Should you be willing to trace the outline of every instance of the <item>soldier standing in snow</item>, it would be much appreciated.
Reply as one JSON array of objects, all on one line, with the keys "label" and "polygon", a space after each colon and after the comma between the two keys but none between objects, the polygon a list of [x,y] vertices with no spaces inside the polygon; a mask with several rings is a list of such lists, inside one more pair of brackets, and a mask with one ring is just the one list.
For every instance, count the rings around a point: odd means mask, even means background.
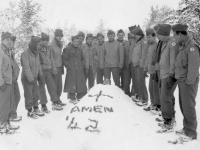
[{"label": "soldier standing in snow", "polygon": [[21,97],[20,94],[18,83],[18,80],[17,82],[19,75],[20,69],[16,61],[13,50],[14,50],[14,49],[16,38],[15,36],[12,36],[12,41],[11,56],[12,72],[13,75],[12,76],[13,81],[12,82],[12,90],[13,106],[9,116],[11,122],[12,121],[14,122],[22,120],[22,117],[17,115],[17,108]]},{"label": "soldier standing in snow", "polygon": [[174,108],[175,102],[174,92],[177,84],[176,85],[175,72],[175,61],[178,51],[178,46],[174,39],[170,37],[171,26],[168,24],[160,24],[157,31],[157,35],[160,40],[163,41],[163,44],[159,51],[160,51],[159,63],[160,67],[161,90],[161,110],[164,121],[163,123],[159,123],[158,125],[162,127],[164,132],[169,132],[173,130],[173,126],[175,123],[175,112]]},{"label": "soldier standing in snow", "polygon": [[38,37],[34,37],[33,35],[29,44],[29,48],[23,52],[21,56],[22,74],[22,79],[21,77],[23,88],[24,88],[25,106],[25,107],[28,111],[28,117],[36,119],[39,117],[37,116],[44,116],[44,113],[40,111],[38,107],[39,93],[38,80],[43,80],[43,75],[40,63],[39,55],[38,44],[40,42],[40,38]]},{"label": "soldier standing in snow", "polygon": [[55,32],[55,36],[51,43],[48,45],[52,47],[53,51],[52,50],[53,54],[53,59],[54,59],[57,71],[57,73],[54,77],[54,79],[56,86],[57,93],[59,100],[59,104],[63,106],[67,105],[66,104],[61,102],[60,97],[62,93],[62,74],[64,73],[64,69],[62,63],[62,51],[63,45],[61,41],[61,40],[63,37],[63,33],[61,29],[56,29]]},{"label": "soldier standing in snow", "polygon": [[104,68],[104,75],[105,79],[110,79],[111,77],[111,71],[112,73],[113,79],[115,83],[115,85],[119,87],[120,89],[120,73],[123,67],[124,63],[124,53],[123,49],[122,44],[121,44],[114,39],[115,38],[115,34],[114,31],[110,30],[109,30],[107,34],[109,41],[108,41],[104,43],[104,47],[102,53],[100,63],[101,61],[101,68]]},{"label": "soldier standing in snow", "polygon": [[4,34],[3,32],[1,38],[0,53],[0,100],[0,132],[3,133],[7,133],[11,131],[9,130],[15,130],[19,128],[19,126],[16,126],[16,127],[10,124],[9,115],[12,109],[13,104],[13,100],[14,100],[12,96],[13,96],[12,88],[13,76],[12,64],[11,59],[11,53],[10,49],[12,49],[12,36],[10,33],[6,32]]},{"label": "soldier standing in snow", "polygon": [[103,70],[104,69],[100,68],[100,59],[102,52],[104,41],[104,35],[100,33],[98,33],[97,36],[98,40],[98,44],[94,47],[94,60],[97,64],[97,78],[96,83],[99,84],[103,84]]},{"label": "soldier standing in snow", "polygon": [[63,109],[61,105],[59,103],[59,98],[56,91],[56,86],[54,81],[53,76],[56,76],[57,72],[56,66],[53,58],[53,54],[52,52],[53,50],[51,46],[48,46],[49,42],[49,36],[46,34],[42,33],[41,35],[41,39],[39,45],[39,50],[40,62],[43,74],[43,79],[39,81],[40,102],[40,103],[42,106],[41,110],[45,113],[50,113],[46,105],[47,103],[47,99],[45,85],[47,85],[47,87],[49,94],[51,98],[52,104],[52,109],[55,110],[61,110]]},{"label": "soldier standing in snow", "polygon": [[136,41],[132,56],[132,61],[134,69],[134,71],[136,79],[136,85],[138,85],[138,99],[134,99],[137,105],[142,106],[147,105],[148,98],[148,94],[146,86],[146,84],[145,80],[147,75],[145,71],[144,73],[144,67],[148,51],[148,46],[147,41],[144,40],[144,34],[139,25],[133,32],[133,34],[135,34]]},{"label": "soldier standing in snow", "polygon": [[93,61],[94,53],[92,45],[93,40],[93,36],[90,32],[88,35],[87,33],[86,39],[86,43],[83,49],[82,50],[84,57],[86,70],[85,74],[86,78],[86,83],[88,79],[88,89],[91,89],[94,85],[94,79],[95,81],[94,76],[93,65]]},{"label": "soldier standing in snow", "polygon": [[184,118],[183,121],[183,129],[179,131],[176,131],[176,133],[182,135],[183,141],[190,141],[197,138],[197,120],[195,107],[196,103],[195,99],[197,94],[199,81],[199,77],[200,55],[200,49],[190,38],[187,34],[187,32],[188,26],[183,24],[177,24],[172,27],[172,29],[174,33],[174,37],[180,46],[179,45],[179,50],[175,63],[175,77],[178,81],[179,93],[179,100],[180,108]]},{"label": "soldier standing in snow", "polygon": [[75,102],[80,100],[87,92],[86,82],[84,72],[84,67],[85,65],[83,53],[79,46],[79,37],[78,35],[73,37],[72,44],[66,47],[63,51],[62,57],[63,65],[66,67],[67,71],[65,82],[65,89],[68,93],[68,97],[70,98],[71,102]]},{"label": "soldier standing in snow", "polygon": [[153,78],[155,71],[155,65],[152,65],[152,57],[153,53],[155,50],[157,46],[156,37],[156,35],[154,29],[148,29],[146,32],[147,43],[149,44],[148,53],[147,58],[145,64],[144,71],[148,72],[149,75],[150,73],[149,84],[149,91],[150,95],[151,105],[144,108],[144,110],[149,111],[153,109],[154,109],[155,106],[160,105],[160,96],[159,91],[158,82],[156,82]]},{"label": "soldier standing in snow", "polygon": [[131,98],[133,99],[137,99],[138,97],[138,89],[136,83],[137,83],[136,80],[136,76],[132,61],[132,56],[136,41],[135,36],[135,34],[133,34],[135,29],[136,29],[136,25],[129,27],[130,34],[132,39],[131,42],[129,53],[129,68],[131,75],[132,84],[131,91]]}]

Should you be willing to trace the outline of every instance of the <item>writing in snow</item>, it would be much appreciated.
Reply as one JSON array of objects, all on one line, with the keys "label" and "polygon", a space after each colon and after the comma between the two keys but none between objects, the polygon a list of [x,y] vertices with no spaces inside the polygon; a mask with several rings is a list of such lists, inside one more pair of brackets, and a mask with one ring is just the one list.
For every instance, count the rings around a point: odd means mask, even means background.
[{"label": "writing in snow", "polygon": [[107,107],[99,105],[95,105],[97,106],[89,107],[84,106],[80,107],[76,106],[72,108],[70,113],[73,114],[71,113],[80,112],[88,112],[103,113],[109,113],[114,112],[113,108],[111,107]]}]

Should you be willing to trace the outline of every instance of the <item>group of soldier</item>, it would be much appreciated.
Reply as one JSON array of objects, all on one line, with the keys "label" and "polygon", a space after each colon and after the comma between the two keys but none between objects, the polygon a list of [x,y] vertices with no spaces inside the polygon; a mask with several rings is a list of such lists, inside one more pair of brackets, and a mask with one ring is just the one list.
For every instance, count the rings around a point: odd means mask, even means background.
[{"label": "group of soldier", "polygon": [[[199,47],[190,38],[188,34],[188,26],[184,24],[177,24],[173,26],[166,24],[159,24],[147,30],[145,34],[139,26],[129,26],[128,41],[124,40],[125,34],[122,29],[118,30],[117,35],[117,40],[115,40],[115,31],[108,30],[107,35],[108,41],[106,41],[103,34],[99,33],[95,36],[89,32],[86,36],[81,30],[77,35],[71,37],[71,42],[63,49],[62,39],[64,34],[61,29],[56,29],[53,40],[49,43],[49,35],[42,33],[40,37],[32,36],[27,49],[21,54],[21,64],[22,68],[21,79],[24,90],[25,103],[25,107],[28,112],[28,116],[35,119],[50,112],[46,105],[48,101],[45,88],[46,84],[52,103],[52,110],[62,110],[65,105],[60,99],[62,91],[67,92],[69,101],[75,104],[80,101],[83,96],[96,84],[111,84],[111,72],[113,78],[114,84],[123,90],[138,106],[143,106],[144,111],[149,111],[154,114],[158,114],[162,117],[155,119],[160,122],[157,124],[162,128],[157,132],[173,132],[173,127],[176,123],[175,114],[175,102],[174,91],[178,85],[179,91],[179,105],[184,118],[183,123],[183,129],[175,132],[183,137],[186,142],[197,138],[197,123],[195,106],[196,104],[195,99],[198,91],[200,58]],[[0,128],[6,130],[19,129],[9,123],[12,121],[18,121],[23,119],[17,115],[17,108],[20,98],[19,88],[17,81],[19,74],[19,68],[14,57],[13,51],[16,38],[9,33],[2,33],[0,49]],[[64,91],[62,88],[62,76],[66,68],[66,77],[64,87]],[[149,73],[149,89],[150,97],[149,99],[146,84],[146,79]],[[41,103],[41,110],[37,107]],[[148,106],[148,98],[151,102]]]}]

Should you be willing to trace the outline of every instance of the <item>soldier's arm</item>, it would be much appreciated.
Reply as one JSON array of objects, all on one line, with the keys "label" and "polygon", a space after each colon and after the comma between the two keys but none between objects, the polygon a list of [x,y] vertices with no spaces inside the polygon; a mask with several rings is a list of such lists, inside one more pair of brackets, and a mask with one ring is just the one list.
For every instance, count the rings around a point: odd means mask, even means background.
[{"label": "soldier's arm", "polygon": [[25,75],[27,78],[29,82],[33,81],[34,79],[33,75],[30,69],[30,67],[28,55],[25,54],[27,53],[22,53],[21,58],[21,64],[24,71]]},{"label": "soldier's arm", "polygon": [[[39,76],[42,76],[43,74],[41,64],[39,62]],[[38,59],[39,61],[41,60],[39,59]]]},{"label": "soldier's arm", "polygon": [[86,69],[89,69],[89,62],[90,64],[89,59],[90,61],[89,56],[89,52],[86,46],[82,49],[82,50],[84,58],[85,64],[86,65],[84,65]]},{"label": "soldier's arm", "polygon": [[67,48],[66,47],[63,51],[62,56],[62,63],[68,70],[70,67],[69,58],[68,57],[68,53],[69,49]]},{"label": "soldier's arm", "polygon": [[170,76],[174,77],[175,73],[175,60],[178,53],[178,51],[179,47],[178,47],[177,43],[173,42],[171,43],[170,44],[170,53],[169,51],[170,55],[169,53],[170,57],[169,56],[170,60],[170,68],[169,72]]},{"label": "soldier's arm", "polygon": [[123,68],[124,64],[124,49],[122,45],[123,44],[119,44],[119,56],[120,54],[119,58],[120,56],[119,68]]},{"label": "soldier's arm", "polygon": [[84,55],[82,50],[80,48],[81,54],[81,61],[84,68],[86,68],[85,63],[86,65]]},{"label": "soldier's arm", "polygon": [[194,46],[190,48],[190,50],[189,48],[187,52],[188,56],[187,54],[188,58],[188,71],[187,75],[186,84],[191,85],[195,83],[196,79],[199,75],[199,66],[200,64],[199,51],[198,47]]},{"label": "soldier's arm", "polygon": [[3,76],[2,75],[2,70],[3,56],[3,52],[4,51],[0,50],[0,86],[1,86],[5,83],[4,80]]},{"label": "soldier's arm", "polygon": [[95,46],[93,50],[93,57],[94,61],[98,61],[98,60],[97,47]]}]

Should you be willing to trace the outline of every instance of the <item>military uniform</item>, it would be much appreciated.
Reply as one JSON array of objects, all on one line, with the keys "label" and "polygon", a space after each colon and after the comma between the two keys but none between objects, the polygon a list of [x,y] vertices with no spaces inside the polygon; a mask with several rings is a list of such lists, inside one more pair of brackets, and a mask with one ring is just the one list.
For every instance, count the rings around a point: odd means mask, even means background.
[{"label": "military uniform", "polygon": [[136,84],[138,89],[138,96],[142,101],[143,102],[147,102],[148,100],[148,94],[146,86],[144,71],[144,68],[147,55],[148,51],[148,45],[146,40],[142,39],[136,43],[133,52],[132,57],[132,61],[134,69],[135,76],[136,80]]},{"label": "military uniform", "polygon": [[41,82],[39,79],[39,84],[40,98],[40,102],[42,106],[46,106],[47,102],[48,102],[47,99],[45,85],[46,83],[47,87],[52,103],[59,102],[59,99],[56,90],[56,86],[54,81],[53,76],[56,76],[57,72],[56,66],[53,57],[53,52],[52,54],[53,49],[49,46],[46,47],[42,47],[40,50],[39,54],[40,58],[40,62],[43,74],[43,79]]},{"label": "military uniform", "polygon": [[174,108],[175,102],[174,92],[176,88],[177,84],[175,83],[170,87],[168,87],[168,83],[170,78],[174,78],[175,70],[175,61],[178,51],[178,46],[176,42],[171,38],[169,38],[168,41],[163,42],[163,44],[161,50],[161,57],[159,63],[160,72],[161,86],[161,109],[162,115],[164,119],[171,119],[175,117],[175,112]]},{"label": "military uniform", "polygon": [[185,42],[182,43],[179,49],[179,52],[176,58],[175,67],[175,77],[178,81],[179,93],[179,98],[180,108],[184,118],[183,123],[183,128],[187,136],[191,137],[195,139],[197,138],[197,123],[196,112],[195,107],[196,103],[195,99],[197,94],[198,89],[199,77],[199,73],[200,59],[199,54],[200,56],[199,50],[200,50],[198,46],[188,37]]},{"label": "military uniform", "polygon": [[[10,51],[4,46],[1,43],[0,48],[0,127],[3,127],[8,124],[9,120],[9,114],[11,111],[13,105],[12,92],[12,70],[11,63],[10,59],[11,55]],[[4,85],[5,85],[5,88],[1,87]]]}]

